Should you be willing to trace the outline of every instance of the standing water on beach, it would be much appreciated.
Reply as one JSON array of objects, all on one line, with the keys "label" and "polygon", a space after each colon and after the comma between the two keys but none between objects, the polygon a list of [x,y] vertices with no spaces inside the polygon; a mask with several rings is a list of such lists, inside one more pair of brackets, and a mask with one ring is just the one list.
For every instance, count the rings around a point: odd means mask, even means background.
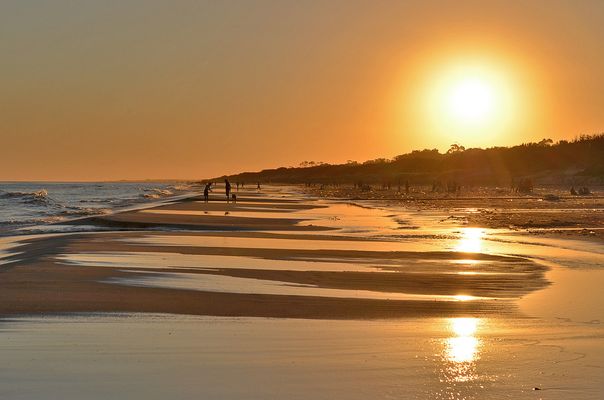
[{"label": "standing water on beach", "polygon": [[[517,199],[507,208],[478,197],[456,205],[416,202],[406,204],[380,200],[344,200],[307,195],[301,187],[265,185],[262,192],[239,190],[237,202],[226,202],[220,192],[205,202],[199,194],[88,219],[61,223],[68,233],[0,238],[0,352],[7,367],[0,369],[0,398],[28,399],[32,398],[99,399],[124,395],[134,399],[176,398],[271,399],[337,399],[398,398],[411,399],[601,399],[602,379],[604,302],[598,294],[604,282],[603,259],[599,228],[593,227],[594,235],[584,235],[584,229],[532,231],[496,227],[492,219],[476,220],[475,209],[487,206],[498,219],[517,218],[545,221],[584,214],[570,198],[552,208],[535,208],[532,199]],[[584,206],[597,222],[603,202],[600,196]],[[74,235],[68,227],[79,227]]]},{"label": "standing water on beach", "polygon": [[405,0],[401,1],[55,1],[0,1],[2,69],[0,89],[0,400],[205,400],[604,400],[604,50],[604,1]]},{"label": "standing water on beach", "polygon": [[21,228],[30,226],[46,224],[85,216],[106,214],[114,210],[154,201],[163,198],[189,192],[193,189],[188,183],[175,181],[161,182],[147,181],[143,182],[38,182],[0,182],[0,235],[5,235]]}]

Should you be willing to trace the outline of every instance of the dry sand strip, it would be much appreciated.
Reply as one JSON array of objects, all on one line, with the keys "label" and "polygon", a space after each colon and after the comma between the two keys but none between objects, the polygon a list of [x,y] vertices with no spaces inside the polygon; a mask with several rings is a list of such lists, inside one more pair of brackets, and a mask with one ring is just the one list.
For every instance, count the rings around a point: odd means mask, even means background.
[{"label": "dry sand strip", "polygon": [[155,214],[136,211],[105,216],[93,217],[80,220],[76,223],[87,225],[93,225],[124,229],[137,229],[164,228],[190,230],[259,230],[282,231],[292,230],[301,231],[312,231],[329,230],[330,228],[309,225],[303,226],[298,225],[304,219],[284,218],[260,218],[231,216],[166,214]]},{"label": "dry sand strip", "polygon": [[66,266],[51,262],[20,263],[3,272],[0,284],[0,315],[87,312],[136,312],[241,317],[239,316],[258,317],[327,319],[358,319],[416,317],[439,317],[502,315],[513,313],[516,307],[508,301],[410,301],[338,298],[228,293],[125,286],[100,282],[113,278],[127,277],[128,273],[117,269],[73,266]]},{"label": "dry sand strip", "polygon": [[203,211],[213,212],[221,212],[230,211],[238,209],[243,209],[249,212],[289,212],[303,210],[308,210],[318,208],[327,208],[323,205],[303,203],[299,201],[289,200],[286,201],[279,199],[272,201],[267,201],[267,199],[241,198],[235,203],[227,203],[222,199],[219,201],[211,201],[205,204],[202,199],[197,201],[195,197],[185,200],[153,208],[157,210],[196,211],[203,207]]},{"label": "dry sand strip", "polygon": [[[281,282],[302,285],[311,285],[320,288],[355,290],[391,293],[400,293],[430,296],[456,296],[462,293],[466,296],[484,298],[515,299],[539,289],[545,288],[548,284],[544,277],[543,273],[536,272],[532,274],[469,275],[426,273],[409,273],[401,272],[391,273],[369,272],[340,272],[275,270],[223,268],[215,270],[181,269],[177,273],[193,273],[207,275],[214,275]],[[174,273],[169,269],[155,269],[149,272],[154,274],[159,272]]]},{"label": "dry sand strip", "polygon": [[[96,216],[74,220],[70,224],[103,226],[118,229],[147,229],[160,228],[194,230],[240,231],[251,230],[278,231],[316,231],[329,230],[330,228],[311,225],[299,225],[307,219],[290,217],[268,218],[261,215],[263,211],[271,214],[306,210],[323,207],[323,206],[293,199],[258,197],[244,197],[235,202],[227,202],[223,199],[217,201],[215,196],[209,203],[205,203],[197,197],[192,197],[182,201],[160,206],[153,209],[163,212],[154,213],[143,210],[130,211],[101,216]],[[228,214],[243,210],[247,213],[258,214],[258,216],[241,216]],[[179,212],[183,211],[194,211],[207,212],[208,214],[193,215]],[[176,211],[172,215],[169,211]],[[253,206],[254,210],[248,210]],[[218,213],[223,215],[214,215]]]},{"label": "dry sand strip", "polygon": [[[124,240],[130,236],[141,237],[135,233],[121,233],[123,234],[108,236],[98,234],[90,237],[74,235],[70,244],[72,251],[88,252],[93,251],[114,251],[125,252],[130,251],[151,252],[156,251],[186,254],[213,255],[221,255],[262,258],[274,260],[299,260],[316,261],[339,260],[343,262],[351,262],[372,264],[377,263],[395,264],[410,260],[439,260],[444,262],[454,260],[488,261],[506,263],[529,263],[525,258],[513,256],[504,256],[491,254],[447,251],[381,251],[359,250],[332,250],[328,249],[320,250],[277,248],[194,246],[180,246],[176,245],[164,246],[143,245],[121,241],[115,241],[116,236]],[[178,237],[178,234],[170,236]],[[166,231],[160,234],[165,235]]]}]

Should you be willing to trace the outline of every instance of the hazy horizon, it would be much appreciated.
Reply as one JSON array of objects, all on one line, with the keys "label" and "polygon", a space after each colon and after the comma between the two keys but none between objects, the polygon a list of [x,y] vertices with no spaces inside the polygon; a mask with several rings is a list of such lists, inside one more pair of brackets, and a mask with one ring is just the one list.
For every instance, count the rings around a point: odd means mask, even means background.
[{"label": "hazy horizon", "polygon": [[[9,183],[13,182],[16,183],[46,183],[93,183],[97,182],[101,183],[124,182],[160,182],[164,181],[168,182],[173,181],[200,181],[217,178],[222,176],[235,175],[243,173],[257,173],[266,170],[272,170],[284,167],[289,168],[301,168],[310,167],[318,165],[322,161],[312,160],[306,161],[314,161],[316,165],[302,165],[302,162],[296,165],[283,165],[269,166],[265,168],[254,170],[242,170],[227,174],[219,174],[208,176],[201,175],[196,177],[163,177],[155,178],[151,177],[147,178],[131,179],[109,179],[87,180],[55,180],[51,179],[45,180],[0,180],[0,182]],[[345,165],[352,161],[361,164],[375,160],[384,159],[394,161],[394,157],[378,157],[374,159],[360,160],[348,160],[345,162],[324,163],[330,165]],[[416,151],[433,150],[435,149],[413,149],[411,151],[397,155],[397,156],[410,154]],[[475,149],[484,150],[498,147],[483,147],[467,148],[463,151]],[[518,143],[507,146],[501,146],[498,148],[510,148],[528,143]],[[604,132],[596,135],[587,135],[592,137],[604,135]],[[569,139],[570,142],[580,139],[579,137]],[[437,149],[441,155],[448,152]],[[555,141],[550,145],[556,145],[559,141]]]},{"label": "hazy horizon", "polygon": [[445,151],[452,142],[469,147],[509,146],[549,138],[555,141],[604,131],[604,2],[595,1],[558,1],[517,3],[468,1],[456,2],[411,1],[399,2],[333,1],[327,3],[278,1],[216,3],[189,1],[128,1],[121,3],[50,1],[27,3],[17,1],[0,3],[0,49],[3,54],[2,84],[0,181],[103,181],[201,178],[294,165],[306,160],[340,163],[393,156],[429,147]]}]

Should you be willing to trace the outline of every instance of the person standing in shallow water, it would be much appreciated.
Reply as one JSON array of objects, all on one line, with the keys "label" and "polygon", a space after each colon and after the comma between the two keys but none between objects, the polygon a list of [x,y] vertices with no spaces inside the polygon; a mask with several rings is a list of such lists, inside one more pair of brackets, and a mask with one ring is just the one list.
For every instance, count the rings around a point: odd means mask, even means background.
[{"label": "person standing in shallow water", "polygon": [[225,179],[225,190],[227,202],[229,202],[230,198],[231,186],[230,181],[229,183],[228,179]]}]

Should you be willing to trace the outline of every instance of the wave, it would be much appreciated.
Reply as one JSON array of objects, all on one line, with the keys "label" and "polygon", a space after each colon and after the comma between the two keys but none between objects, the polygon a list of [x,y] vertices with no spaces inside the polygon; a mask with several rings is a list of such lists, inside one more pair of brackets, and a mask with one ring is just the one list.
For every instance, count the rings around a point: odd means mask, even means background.
[{"label": "wave", "polygon": [[2,212],[0,219],[0,236],[9,232],[19,232],[28,227],[60,223],[66,220],[88,216],[108,214],[123,207],[128,207],[134,204],[147,202],[160,199],[187,191],[192,189],[189,184],[179,182],[166,185],[150,183],[144,186],[137,184],[51,184],[45,188],[35,185],[6,185],[0,186],[0,208]]},{"label": "wave", "polygon": [[17,199],[23,202],[32,203],[46,203],[53,200],[48,196],[47,190],[43,189],[42,190],[31,192],[12,192],[0,191],[0,199]]},{"label": "wave", "polygon": [[[35,224],[37,225],[23,227],[16,231],[9,232],[11,236],[18,235],[28,235],[43,234],[62,233],[89,232],[105,231],[112,230],[112,228],[90,225],[49,225]],[[0,238],[2,235],[2,231],[0,227]]]},{"label": "wave", "polygon": [[60,212],[61,215],[68,216],[79,216],[98,215],[109,214],[112,210],[107,208],[103,208],[81,207],[68,207],[67,209]]},{"label": "wave", "polygon": [[23,203],[44,206],[48,206],[54,209],[60,209],[59,214],[68,215],[82,215],[105,214],[110,212],[110,209],[97,207],[83,207],[66,205],[54,199],[49,196],[47,190],[43,189],[42,190],[31,192],[12,192],[0,191],[0,199],[15,199]]},{"label": "wave", "polygon": [[65,217],[57,216],[48,216],[50,217],[32,218],[28,219],[24,219],[6,220],[0,221],[0,226],[21,226],[43,224],[54,223],[62,221],[66,219]]},{"label": "wave", "polygon": [[146,193],[141,196],[148,199],[156,199],[172,195],[174,194],[174,192],[168,189],[151,188],[149,189],[143,189],[147,192],[151,192],[150,193]]},{"label": "wave", "polygon": [[23,218],[0,220],[0,226],[13,227],[58,223],[66,220],[72,218],[96,215],[102,215],[111,213],[111,209],[101,208],[81,208],[73,207],[68,209],[63,210],[58,213],[41,217]]},{"label": "wave", "polygon": [[168,187],[168,189],[176,190],[177,191],[187,191],[192,189],[193,187],[193,185],[189,184],[181,184],[179,185],[173,185]]}]

